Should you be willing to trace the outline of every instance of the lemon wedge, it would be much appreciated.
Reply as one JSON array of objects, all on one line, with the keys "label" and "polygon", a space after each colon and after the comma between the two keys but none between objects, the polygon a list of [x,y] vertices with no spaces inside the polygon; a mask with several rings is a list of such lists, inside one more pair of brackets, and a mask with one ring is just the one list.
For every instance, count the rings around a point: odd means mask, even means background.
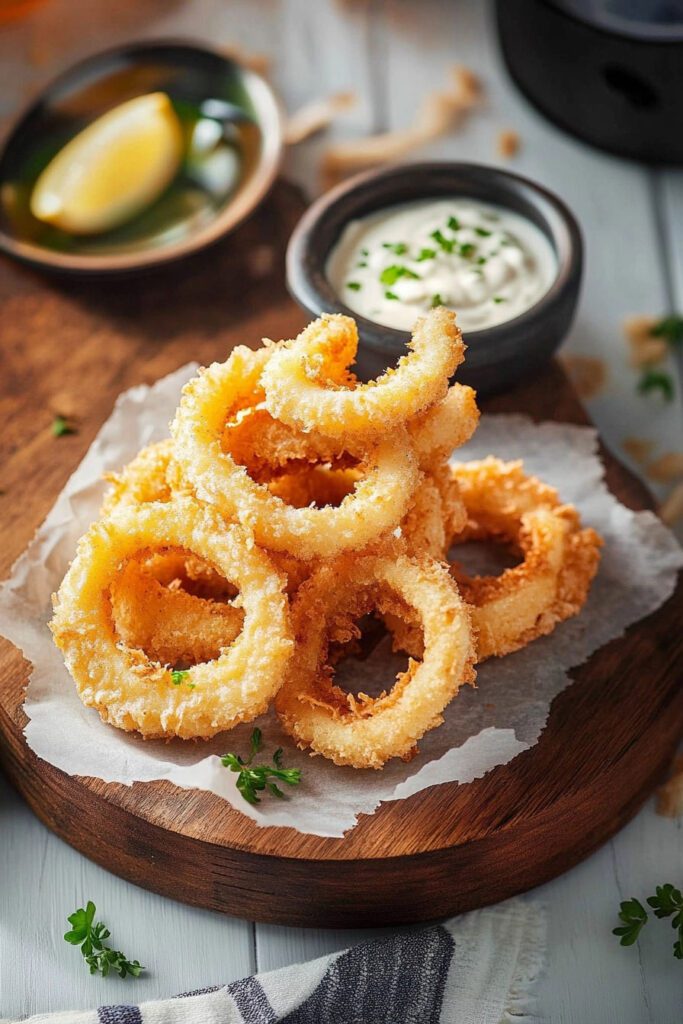
[{"label": "lemon wedge", "polygon": [[174,177],[182,160],[184,143],[181,125],[166,93],[158,92],[141,96],[120,105],[98,118],[66,144],[41,173],[31,194],[30,209],[35,217],[72,234],[95,234],[114,228],[129,220],[157,198]]}]

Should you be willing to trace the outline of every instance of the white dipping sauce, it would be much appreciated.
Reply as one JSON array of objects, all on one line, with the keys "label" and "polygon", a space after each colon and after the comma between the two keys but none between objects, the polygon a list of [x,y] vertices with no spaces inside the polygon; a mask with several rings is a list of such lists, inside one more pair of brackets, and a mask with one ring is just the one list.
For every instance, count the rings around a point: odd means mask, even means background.
[{"label": "white dipping sauce", "polygon": [[383,209],[347,225],[328,260],[325,273],[345,304],[360,315],[388,327],[410,331],[418,317],[433,306],[444,305],[456,311],[459,325],[465,333],[487,328],[516,317],[534,305],[551,286],[557,274],[557,257],[545,234],[529,220],[509,210],[473,200],[454,198],[417,201]]}]

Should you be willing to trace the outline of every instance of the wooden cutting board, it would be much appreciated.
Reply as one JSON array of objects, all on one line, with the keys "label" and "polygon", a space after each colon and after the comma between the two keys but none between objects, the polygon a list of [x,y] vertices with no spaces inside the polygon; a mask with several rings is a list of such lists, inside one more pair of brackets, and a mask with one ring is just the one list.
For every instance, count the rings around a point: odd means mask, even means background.
[{"label": "wooden cutting board", "polygon": [[[540,742],[509,764],[468,785],[443,784],[401,802],[385,804],[343,839],[321,839],[286,829],[259,828],[219,798],[203,792],[181,790],[165,782],[124,786],[68,776],[37,758],[24,744],[22,699],[29,668],[9,642],[0,646],[0,764],[43,822],[87,856],[133,882],[179,900],[249,918],[292,925],[351,926],[390,924],[432,919],[491,903],[539,884],[568,869],[611,836],[633,815],[664,773],[683,730],[683,689],[678,678],[683,650],[681,585],[665,606],[601,650],[573,673],[574,683],[556,698]],[[161,272],[126,280],[51,280],[6,261],[0,262],[0,298],[3,366],[0,381],[3,546],[0,552],[0,578],[6,575],[93,439],[119,392],[136,383],[152,381],[193,358],[203,363],[224,357],[232,345],[293,335],[305,321],[286,293],[282,272],[286,241],[304,206],[299,193],[281,182],[265,206],[238,232],[207,253]],[[485,411],[522,411],[536,418],[585,423],[585,416],[560,368],[556,366],[512,393],[484,403]],[[608,482],[621,501],[635,509],[649,506],[647,494],[627,471],[605,452]],[[55,411],[80,418],[78,434],[55,439],[49,429]]]}]

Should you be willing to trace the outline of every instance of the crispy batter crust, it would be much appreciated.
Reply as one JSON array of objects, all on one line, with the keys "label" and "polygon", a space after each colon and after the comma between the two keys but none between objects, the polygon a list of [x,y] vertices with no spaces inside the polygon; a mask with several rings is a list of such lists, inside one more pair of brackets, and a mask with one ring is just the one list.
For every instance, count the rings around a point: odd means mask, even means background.
[{"label": "crispy batter crust", "polygon": [[275,352],[264,369],[262,380],[266,395],[266,407],[276,419],[305,430],[314,430],[330,438],[342,440],[348,450],[386,436],[387,432],[403,426],[413,417],[446,397],[449,379],[463,360],[465,347],[453,313],[440,306],[417,321],[408,353],[376,380],[353,387],[332,386],[321,380],[316,358],[337,332],[356,330],[354,320],[340,315],[320,317],[295,339],[287,342]]},{"label": "crispy batter crust", "polygon": [[[97,709],[104,720],[124,730],[136,730],[146,737],[209,737],[263,712],[279,687],[294,647],[284,586],[286,582],[265,553],[250,545],[248,536],[236,525],[226,525],[213,510],[189,498],[179,498],[167,503],[151,503],[117,510],[111,517],[94,524],[81,540],[74,560],[56,596],[51,629],[84,703]],[[180,684],[175,686],[170,669],[152,660],[139,649],[124,645],[113,624],[109,591],[122,563],[150,550],[162,551],[167,547],[191,551],[238,587],[245,620],[238,638],[215,661],[192,666]]]},{"label": "crispy batter crust", "polygon": [[212,365],[186,386],[172,428],[175,444],[175,457],[194,486],[200,498],[213,504],[228,518],[237,518],[260,545],[307,560],[318,557],[332,557],[344,551],[365,546],[393,527],[406,511],[419,477],[417,462],[409,437],[403,429],[380,441],[362,457],[363,477],[338,507],[294,508],[270,491],[267,486],[252,479],[246,467],[237,463],[221,444],[224,425],[236,408],[247,404],[261,373],[254,368],[251,350],[237,348],[226,363]]},{"label": "crispy batter crust", "polygon": [[[442,712],[463,683],[474,681],[473,661],[475,652],[468,611],[444,565],[426,557],[416,560],[402,554],[341,559],[323,566],[300,588],[292,612],[297,650],[275,704],[284,728],[302,748],[308,747],[339,764],[379,769],[391,758],[412,756],[416,742],[429,730],[442,723]],[[411,661],[407,672],[400,675],[391,691],[374,699],[362,694],[355,697],[334,686],[327,653],[331,642],[348,640],[354,636],[354,620],[374,607],[381,611],[388,596],[395,593],[413,610],[424,631],[425,651],[421,665]]]}]

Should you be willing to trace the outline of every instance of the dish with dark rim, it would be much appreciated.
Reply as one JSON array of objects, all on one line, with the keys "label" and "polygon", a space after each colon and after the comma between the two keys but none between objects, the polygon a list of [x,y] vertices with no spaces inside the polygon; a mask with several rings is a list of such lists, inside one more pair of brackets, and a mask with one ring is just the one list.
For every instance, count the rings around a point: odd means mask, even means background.
[{"label": "dish with dark rim", "polygon": [[468,198],[500,206],[525,216],[548,237],[557,259],[557,273],[549,290],[525,313],[492,327],[467,333],[468,356],[457,377],[484,393],[503,390],[543,366],[559,347],[573,320],[582,277],[583,247],[579,225],[570,210],[557,196],[529,179],[485,165],[443,162],[402,165],[358,176],[337,187],[312,204],[295,229],[287,250],[287,280],[291,293],[304,310],[316,317],[325,312],[341,312],[356,318],[360,334],[359,369],[363,379],[374,378],[401,356],[410,334],[376,323],[353,312],[342,300],[326,275],[326,263],[345,226],[351,221],[384,208],[421,199],[444,197]]},{"label": "dish with dark rim", "polygon": [[52,270],[68,273],[111,274],[151,268],[183,257],[217,241],[243,221],[264,198],[277,176],[283,145],[283,118],[278,98],[264,78],[210,47],[170,40],[127,44],[96,54],[77,64],[49,83],[14,125],[0,152],[0,191],[21,181],[22,161],[30,160],[32,177],[24,182],[29,189],[53,153],[36,154],[36,142],[50,133],[65,142],[101,114],[131,97],[154,91],[167,92],[173,102],[200,104],[203,100],[218,101],[236,111],[236,119],[249,126],[253,142],[236,186],[214,210],[208,209],[194,219],[184,232],[174,220],[169,225],[168,237],[155,242],[154,236],[128,239],[109,232],[101,251],[83,251],[78,239],[54,246],[40,242],[39,222],[24,218],[24,228],[10,220],[4,202],[0,207],[0,249],[21,260]]}]

